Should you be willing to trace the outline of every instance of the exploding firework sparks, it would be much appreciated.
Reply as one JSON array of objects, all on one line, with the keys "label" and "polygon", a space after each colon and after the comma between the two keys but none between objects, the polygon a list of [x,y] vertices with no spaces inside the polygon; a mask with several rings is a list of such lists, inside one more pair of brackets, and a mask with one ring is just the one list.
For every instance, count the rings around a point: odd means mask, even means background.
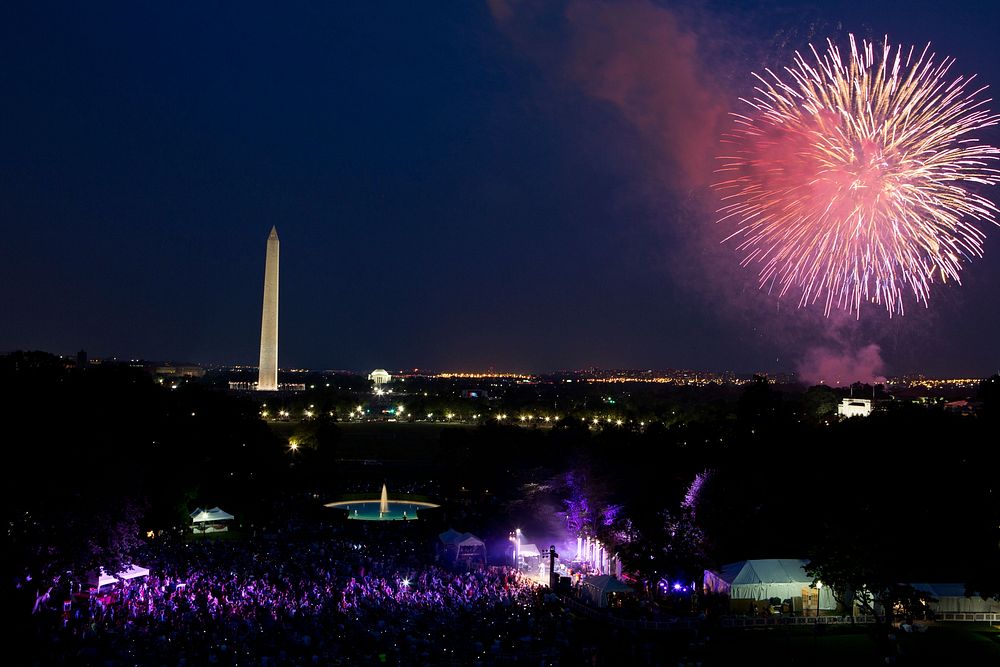
[{"label": "exploding firework sparks", "polygon": [[902,314],[908,293],[926,307],[933,282],[959,281],[962,264],[982,254],[983,232],[975,222],[996,223],[997,206],[968,187],[973,183],[992,185],[1000,181],[1000,173],[992,166],[1000,152],[970,135],[1000,120],[986,108],[989,99],[976,100],[985,88],[971,89],[972,78],[948,77],[953,58],[937,62],[927,46],[919,53],[863,41],[860,50],[852,34],[847,63],[831,41],[822,56],[811,46],[814,64],[796,52],[794,67],[785,68],[788,84],[768,69],[767,78],[754,74],[759,83],[748,115],[735,114],[735,130],[723,139],[730,149],[718,171],[726,179],[714,185],[723,197],[722,220],[735,219],[740,228],[725,240],[738,239],[744,266],[760,263],[759,286],[783,294],[801,290],[800,306],[823,301],[827,316],[835,306],[859,315],[862,302],[880,304],[892,315]]}]

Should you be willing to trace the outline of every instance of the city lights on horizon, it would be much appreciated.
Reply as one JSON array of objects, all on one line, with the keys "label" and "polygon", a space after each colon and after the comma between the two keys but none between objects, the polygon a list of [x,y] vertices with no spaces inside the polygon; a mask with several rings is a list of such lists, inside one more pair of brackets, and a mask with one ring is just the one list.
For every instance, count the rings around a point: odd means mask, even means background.
[{"label": "city lights on horizon", "polygon": [[[409,378],[476,380],[514,380],[518,382],[542,383],[637,384],[663,384],[681,386],[707,386],[711,384],[741,386],[751,382],[756,375],[777,383],[801,383],[796,373],[787,371],[721,371],[690,369],[631,369],[590,367],[571,370],[560,370],[531,373],[511,371],[449,371],[439,372],[398,371],[396,375],[402,383]],[[887,375],[883,384],[888,387],[957,388],[973,387],[996,371],[990,370],[979,376],[965,374],[947,375],[930,375],[920,372],[899,373]],[[357,371],[316,368],[279,368],[280,373],[313,374],[325,376],[326,380],[334,376],[355,377],[368,375]],[[207,364],[202,366],[190,365],[204,371],[244,373],[257,371],[256,365]],[[325,380],[319,384],[301,385],[283,385],[287,390],[298,391],[336,386]],[[145,365],[153,373],[156,367],[168,362],[152,362],[135,358],[129,363]],[[100,358],[95,357],[87,361],[93,365],[117,362],[117,357]],[[371,393],[380,396],[394,393],[393,389],[374,387]],[[164,377],[157,375],[156,381],[163,385]],[[190,378],[176,378],[185,384]],[[848,386],[851,382],[845,382],[838,386]],[[176,382],[168,386],[180,388]],[[827,382],[819,382],[831,386],[837,386]],[[245,389],[233,385],[232,389]],[[66,354],[60,358],[71,359]]]}]

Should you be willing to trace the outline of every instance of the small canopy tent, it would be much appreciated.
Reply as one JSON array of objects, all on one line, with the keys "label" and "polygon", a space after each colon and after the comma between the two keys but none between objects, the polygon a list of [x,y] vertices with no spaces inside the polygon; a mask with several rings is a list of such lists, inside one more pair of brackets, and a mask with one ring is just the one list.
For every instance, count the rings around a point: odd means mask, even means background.
[{"label": "small canopy tent", "polygon": [[582,596],[590,603],[600,608],[605,608],[609,606],[609,596],[615,594],[630,594],[635,592],[632,588],[612,575],[601,575],[584,578],[580,583]]},{"label": "small canopy tent", "polygon": [[454,543],[454,541],[462,536],[463,534],[453,529],[449,528],[448,530],[440,534],[439,537],[440,542],[444,545],[448,545]]},{"label": "small canopy tent", "polygon": [[115,583],[118,579],[116,577],[107,573],[103,567],[96,571],[89,572],[86,577],[86,584],[92,588],[100,588],[106,585]]},{"label": "small canopy tent", "polygon": [[1000,613],[1000,602],[992,599],[983,600],[977,593],[967,597],[964,584],[954,583],[912,583],[911,586],[918,591],[935,599],[927,602],[929,607],[935,613],[955,612],[976,613]]},{"label": "small canopy tent", "polygon": [[135,564],[131,564],[126,568],[115,575],[109,575],[102,566],[97,572],[91,572],[87,574],[86,582],[89,587],[96,588],[100,588],[105,585],[112,584],[120,580],[127,580],[150,575],[150,569]]},{"label": "small canopy tent", "polygon": [[[712,593],[729,595],[731,600],[768,600],[776,597],[783,600],[801,597],[803,589],[810,589],[813,585],[813,578],[806,574],[805,568],[809,561],[798,559],[762,559],[741,561],[725,565],[717,572],[706,570],[704,574],[704,584],[705,590]],[[820,588],[819,607],[824,610],[836,609],[837,604],[832,591],[829,587]]]},{"label": "small canopy tent", "polygon": [[486,557],[485,543],[477,537],[470,533],[460,533],[452,528],[438,535],[446,557],[455,562],[462,561],[467,562],[480,561],[485,563]]},{"label": "small canopy tent", "polygon": [[535,544],[522,544],[520,547],[520,556],[523,558],[536,558],[540,556],[540,552]]},{"label": "small canopy tent", "polygon": [[132,563],[128,568],[118,573],[117,577],[122,580],[127,580],[147,576],[151,573],[149,569]]},{"label": "small canopy tent", "polygon": [[235,516],[221,510],[218,506],[207,510],[199,508],[190,513],[192,520],[193,528],[201,532],[220,532],[228,530],[227,526],[224,522],[233,520]]},{"label": "small canopy tent", "polygon": [[519,567],[523,567],[529,569],[538,569],[541,561],[539,550],[535,544],[530,543],[520,544],[519,551]]}]

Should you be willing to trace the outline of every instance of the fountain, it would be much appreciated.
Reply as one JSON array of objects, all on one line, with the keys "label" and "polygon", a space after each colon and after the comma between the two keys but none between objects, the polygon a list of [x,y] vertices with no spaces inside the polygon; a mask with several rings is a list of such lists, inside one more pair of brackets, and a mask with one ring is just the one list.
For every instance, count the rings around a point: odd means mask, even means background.
[{"label": "fountain", "polygon": [[413,500],[389,500],[386,484],[383,484],[379,499],[346,500],[328,503],[326,507],[346,509],[348,513],[348,518],[354,520],[389,521],[412,521],[418,518],[418,510],[422,509],[439,507],[439,505],[429,502]]}]

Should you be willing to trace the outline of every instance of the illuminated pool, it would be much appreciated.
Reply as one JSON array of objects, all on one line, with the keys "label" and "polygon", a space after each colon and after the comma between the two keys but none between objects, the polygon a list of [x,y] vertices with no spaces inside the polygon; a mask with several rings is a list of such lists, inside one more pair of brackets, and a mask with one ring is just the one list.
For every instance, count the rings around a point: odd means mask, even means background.
[{"label": "illuminated pool", "polygon": [[342,509],[346,510],[350,519],[374,521],[391,521],[414,520],[418,519],[418,510],[439,507],[439,505],[427,502],[394,500],[384,501],[373,499],[371,500],[341,501],[325,504],[326,507]]}]

